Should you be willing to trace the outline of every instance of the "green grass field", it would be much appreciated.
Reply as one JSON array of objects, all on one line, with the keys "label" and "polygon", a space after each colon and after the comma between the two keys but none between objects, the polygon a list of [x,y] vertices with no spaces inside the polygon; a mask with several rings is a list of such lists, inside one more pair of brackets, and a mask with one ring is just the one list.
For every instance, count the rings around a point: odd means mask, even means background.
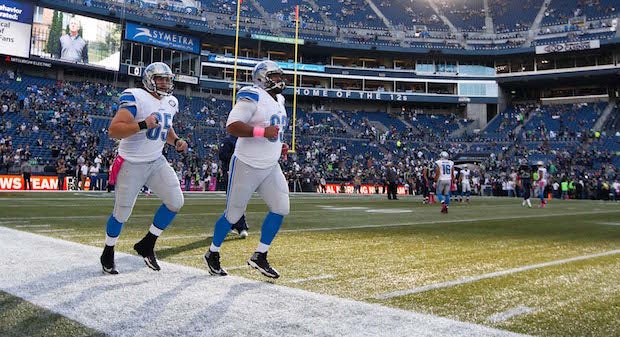
[{"label": "green grass field", "polygon": [[[597,201],[552,200],[547,208],[521,208],[521,199],[493,198],[473,198],[471,205],[452,203],[449,214],[440,214],[438,205],[423,205],[419,196],[392,201],[374,196],[344,196],[292,195],[291,211],[270,250],[270,262],[283,276],[275,282],[282,285],[345,298],[436,315],[537,336],[620,336],[620,203]],[[0,225],[88,245],[102,247],[107,219],[113,207],[112,195],[104,193],[53,193],[0,193]],[[160,260],[205,269],[201,257],[209,245],[214,223],[224,209],[224,196],[210,194],[187,194],[185,206],[172,224],[158,240],[157,253]],[[88,328],[28,304],[0,291],[0,335],[58,335],[67,335],[66,329],[71,329],[70,335],[90,335]],[[255,249],[266,208],[260,199],[252,199],[247,214],[251,235],[244,241],[230,234],[222,248],[222,264],[231,274],[255,280],[265,280],[258,272],[245,266],[245,261]],[[131,248],[146,232],[160,201],[155,197],[140,196],[132,216],[125,226],[117,247],[118,251],[133,253]],[[27,330],[31,322],[39,322],[35,331]],[[11,319],[6,311],[22,309]],[[54,323],[45,323],[52,315]]]}]

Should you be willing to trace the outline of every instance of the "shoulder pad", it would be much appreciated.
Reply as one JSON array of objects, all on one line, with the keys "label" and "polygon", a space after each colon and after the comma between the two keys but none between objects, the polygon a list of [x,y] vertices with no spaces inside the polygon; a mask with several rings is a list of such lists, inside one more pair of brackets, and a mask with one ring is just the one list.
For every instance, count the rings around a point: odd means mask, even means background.
[{"label": "shoulder pad", "polygon": [[133,92],[128,89],[125,89],[121,94],[119,98],[119,103],[121,104],[125,103],[125,104],[129,103],[130,104],[135,104],[136,99]]},{"label": "shoulder pad", "polygon": [[259,98],[259,91],[255,88],[250,86],[246,86],[241,89],[240,90],[237,94],[236,98],[238,99],[236,100],[246,99],[251,101],[258,102]]}]

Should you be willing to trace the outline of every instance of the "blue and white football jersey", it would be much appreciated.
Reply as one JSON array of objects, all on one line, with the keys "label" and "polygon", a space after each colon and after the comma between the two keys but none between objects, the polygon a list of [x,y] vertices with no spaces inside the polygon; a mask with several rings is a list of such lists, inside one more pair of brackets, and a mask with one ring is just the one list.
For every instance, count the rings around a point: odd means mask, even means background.
[{"label": "blue and white football jersey", "polygon": [[152,161],[160,157],[165,144],[169,129],[172,128],[173,118],[178,111],[178,101],[175,96],[169,95],[158,99],[145,90],[137,88],[127,89],[121,94],[119,101],[119,108],[125,108],[133,114],[136,122],[144,121],[151,114],[155,114],[159,121],[159,126],[150,129],[144,130],[121,140],[119,146],[118,151],[121,157],[131,162],[147,162]]},{"label": "blue and white football jersey", "polygon": [[245,100],[251,103],[252,108],[247,111],[233,108],[228,117],[227,126],[235,122],[240,121],[255,127],[260,127],[264,128],[273,125],[279,126],[279,133],[277,139],[268,139],[264,137],[242,137],[238,138],[235,149],[234,155],[248,165],[252,167],[262,169],[271,167],[277,164],[281,154],[283,135],[288,123],[285,106],[284,107],[285,98],[280,94],[277,95],[277,101],[265,90],[256,86],[246,86],[240,90],[237,96],[237,101]]},{"label": "blue and white football jersey", "polygon": [[442,159],[435,161],[435,166],[440,168],[440,173],[438,179],[440,181],[451,181],[453,177],[453,172],[454,162],[451,160],[445,159]]}]

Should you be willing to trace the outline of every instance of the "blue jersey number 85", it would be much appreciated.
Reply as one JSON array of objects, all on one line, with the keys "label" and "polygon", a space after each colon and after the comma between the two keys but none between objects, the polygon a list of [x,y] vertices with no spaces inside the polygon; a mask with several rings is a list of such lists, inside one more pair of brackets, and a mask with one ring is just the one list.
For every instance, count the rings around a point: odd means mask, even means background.
[{"label": "blue jersey number 85", "polygon": [[172,115],[168,113],[163,113],[163,118],[161,112],[154,112],[157,118],[160,122],[158,126],[154,128],[147,130],[146,135],[147,139],[152,140],[158,140],[161,136],[161,140],[165,142],[166,140],[168,131],[171,127]]}]

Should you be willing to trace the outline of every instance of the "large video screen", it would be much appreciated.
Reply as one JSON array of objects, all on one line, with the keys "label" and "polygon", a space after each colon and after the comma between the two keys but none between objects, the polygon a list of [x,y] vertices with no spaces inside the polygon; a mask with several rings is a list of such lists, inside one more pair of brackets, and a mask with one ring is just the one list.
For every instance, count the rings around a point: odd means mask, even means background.
[{"label": "large video screen", "polygon": [[28,58],[29,56],[31,25],[33,14],[33,5],[30,3],[22,3],[18,1],[0,0],[0,54]]},{"label": "large video screen", "polygon": [[32,42],[30,50],[31,55],[55,61],[82,65],[86,65],[118,71],[120,66],[121,25],[111,22],[37,6],[34,13],[32,29]]}]

